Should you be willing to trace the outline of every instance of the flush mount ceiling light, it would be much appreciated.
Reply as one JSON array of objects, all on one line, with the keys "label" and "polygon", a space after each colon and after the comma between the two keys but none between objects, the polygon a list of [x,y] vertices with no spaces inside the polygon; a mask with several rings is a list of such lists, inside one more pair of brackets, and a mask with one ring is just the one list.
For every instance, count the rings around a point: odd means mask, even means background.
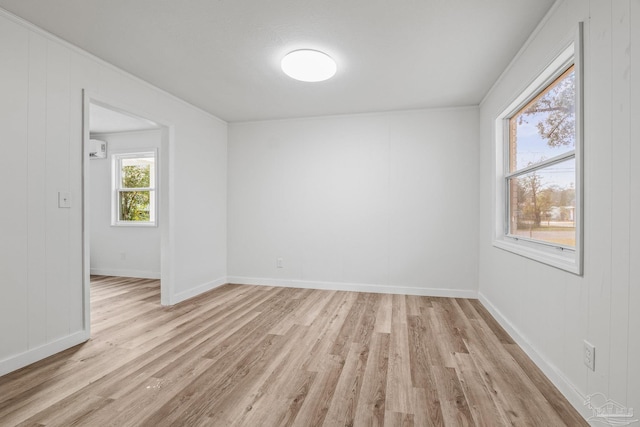
[{"label": "flush mount ceiling light", "polygon": [[326,80],[334,76],[337,70],[337,66],[334,60],[323,52],[312,50],[304,49],[290,52],[281,60],[281,67],[284,73],[290,77],[297,80],[307,82],[318,82]]}]

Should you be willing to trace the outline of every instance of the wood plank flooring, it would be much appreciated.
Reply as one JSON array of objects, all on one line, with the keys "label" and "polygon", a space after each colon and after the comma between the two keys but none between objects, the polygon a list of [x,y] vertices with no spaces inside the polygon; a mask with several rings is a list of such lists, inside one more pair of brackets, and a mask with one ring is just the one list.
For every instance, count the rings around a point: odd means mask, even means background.
[{"label": "wood plank flooring", "polygon": [[173,307],[159,306],[159,281],[108,277],[92,277],[92,340],[0,378],[0,426],[260,426],[478,426],[525,425],[534,426],[584,426],[588,425],[476,300],[231,285],[224,286]]}]

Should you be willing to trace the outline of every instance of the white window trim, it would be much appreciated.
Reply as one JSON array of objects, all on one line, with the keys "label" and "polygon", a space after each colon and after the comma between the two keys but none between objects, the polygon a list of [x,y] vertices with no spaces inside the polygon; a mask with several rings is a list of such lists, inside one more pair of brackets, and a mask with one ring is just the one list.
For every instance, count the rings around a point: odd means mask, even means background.
[{"label": "white window trim", "polygon": [[[493,246],[578,275],[582,275],[583,263],[583,188],[582,148],[583,134],[583,67],[582,24],[580,22],[575,40],[558,55],[544,70],[498,117],[495,123],[496,159],[496,177],[494,184],[495,212],[494,210],[495,226],[493,237]],[[509,118],[527,104],[534,96],[545,88],[566,70],[574,63],[576,92],[576,129],[575,152],[576,181],[575,185],[576,199],[576,248],[569,248],[558,245],[507,235],[508,229],[508,217],[506,177],[510,175],[507,155],[509,131]],[[561,157],[571,156],[572,152],[549,160],[548,162],[557,162]]]},{"label": "white window trim", "polygon": [[[147,149],[125,150],[127,151],[119,150],[111,153],[111,226],[122,227],[158,227],[158,209],[159,205],[158,200],[159,191],[158,186],[159,181],[158,166],[158,152],[157,148],[145,148]],[[154,193],[152,200],[152,208],[154,212],[154,221],[123,221],[119,219],[119,201],[118,194],[120,189],[118,183],[120,179],[120,159],[133,158],[139,157],[154,157],[154,178],[155,186],[150,188]]]}]

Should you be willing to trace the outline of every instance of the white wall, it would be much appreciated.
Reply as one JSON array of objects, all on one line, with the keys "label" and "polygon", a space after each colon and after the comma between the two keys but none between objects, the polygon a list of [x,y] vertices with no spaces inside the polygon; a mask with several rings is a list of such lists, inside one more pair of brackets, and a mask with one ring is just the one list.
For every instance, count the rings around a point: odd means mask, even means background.
[{"label": "white wall", "polygon": [[[640,209],[639,173],[640,151],[638,142],[640,109],[640,0],[565,0],[557,3],[551,14],[481,105],[480,194],[480,259],[479,290],[481,299],[494,313],[577,408],[589,415],[583,403],[584,396],[599,392],[628,407],[640,409],[640,370],[636,364],[640,359],[640,254],[638,216]],[[512,254],[493,247],[491,237],[493,231],[492,188],[496,174],[493,126],[496,117],[509,103],[550,61],[574,34],[580,20],[585,21],[585,104],[584,181],[585,218],[584,277],[579,277]],[[596,369],[593,373],[582,364],[583,338],[596,345]]]},{"label": "white wall", "polygon": [[[586,394],[601,392],[629,407],[640,408],[640,262],[640,171],[634,166],[640,162],[640,53],[640,0],[563,0],[481,105],[479,117],[476,108],[237,124],[230,126],[228,230],[229,280],[236,281],[418,293],[474,295],[477,277],[482,300],[579,409]],[[176,302],[227,281],[227,128],[226,124],[0,11],[0,145],[0,175],[4,182],[0,215],[0,375],[86,339],[82,307],[82,88],[169,124],[170,219],[167,234],[170,250],[163,254],[163,276],[170,284],[168,302]],[[496,249],[492,245],[492,181],[495,175],[493,125],[496,115],[532,80],[574,32],[578,20],[586,20],[585,261],[583,278]],[[581,351],[583,338],[597,345],[595,373],[582,365]],[[73,208],[57,209],[57,191],[71,191]],[[276,269],[276,257],[283,257],[284,268]]]},{"label": "white wall", "polygon": [[[83,315],[82,214],[82,139],[83,89],[138,114],[169,126],[169,170],[170,192],[166,201],[170,205],[166,239],[170,250],[163,254],[163,284],[168,286],[167,303],[173,303],[225,282],[226,272],[226,154],[227,124],[55,38],[0,10],[0,141],[2,152],[0,159],[0,176],[4,182],[0,215],[0,338],[0,375],[86,339],[88,332]],[[65,210],[57,207],[57,191],[70,191],[73,206]]]},{"label": "white wall", "polygon": [[[229,124],[229,137],[228,268],[231,282],[438,295],[475,296],[477,287],[478,108],[450,109]],[[283,257],[283,268],[276,268],[277,257]]]},{"label": "white wall", "polygon": [[108,142],[108,157],[104,159],[93,159],[89,162],[90,170],[90,201],[91,205],[90,230],[91,274],[149,278],[160,278],[161,268],[161,234],[162,218],[158,216],[158,227],[115,227],[111,225],[112,194],[111,155],[116,152],[155,149],[160,150],[161,130],[152,130],[148,131],[126,132],[103,134],[92,134],[90,137]]}]

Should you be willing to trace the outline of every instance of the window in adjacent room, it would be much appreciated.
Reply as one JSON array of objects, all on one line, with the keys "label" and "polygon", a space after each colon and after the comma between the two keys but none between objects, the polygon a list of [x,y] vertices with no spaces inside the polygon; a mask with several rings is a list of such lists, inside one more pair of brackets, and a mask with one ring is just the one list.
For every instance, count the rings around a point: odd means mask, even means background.
[{"label": "window in adjacent room", "polygon": [[580,200],[580,150],[581,96],[580,71],[573,44],[559,56],[512,104],[497,120],[498,154],[504,159],[498,166],[500,178],[497,194],[497,224],[495,245],[519,254],[575,273],[580,274],[581,209]]},{"label": "window in adjacent room", "polygon": [[128,225],[155,226],[157,218],[156,211],[157,180],[156,173],[156,151],[151,151],[115,154],[112,156],[113,178],[112,225]]}]

